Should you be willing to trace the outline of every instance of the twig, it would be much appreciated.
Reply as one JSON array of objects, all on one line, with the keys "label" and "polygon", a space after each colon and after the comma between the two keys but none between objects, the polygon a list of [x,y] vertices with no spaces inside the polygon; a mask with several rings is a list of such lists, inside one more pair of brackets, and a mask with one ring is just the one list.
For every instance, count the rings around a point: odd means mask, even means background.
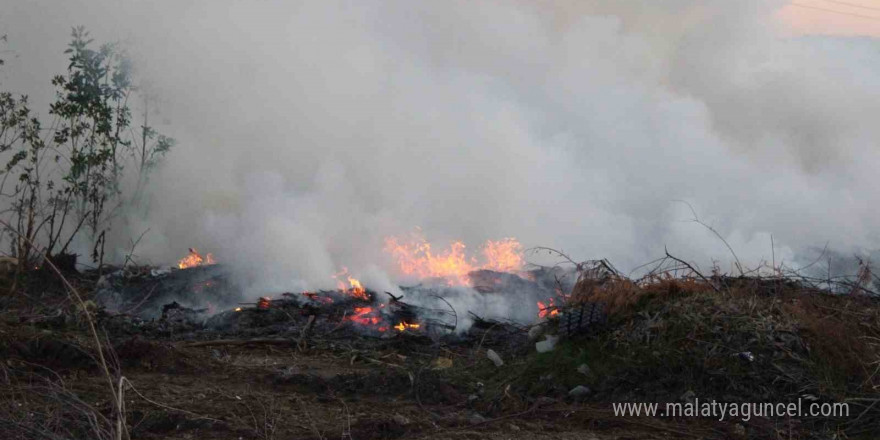
[{"label": "twig", "polygon": [[398,297],[387,291],[385,291],[386,294],[391,297],[393,302],[396,302],[402,299],[404,296],[402,295]]},{"label": "twig", "polygon": [[452,312],[454,317],[454,321],[453,330],[453,332],[456,327],[457,329],[457,313],[451,304],[446,300],[438,295],[431,295],[433,296],[447,304]]},{"label": "twig", "polygon": [[220,420],[216,419],[202,415],[178,408],[173,407],[159,403],[150,399],[146,397],[136,389],[132,383],[125,377],[120,377],[120,386],[124,383],[133,391],[144,400],[156,406],[175,411],[191,415],[196,417],[200,419],[208,420],[220,423],[224,423]]},{"label": "twig", "polygon": [[771,235],[770,233],[771,248],[772,260],[772,267],[774,271],[778,273],[778,271],[776,267],[775,256],[775,246],[772,233]]},{"label": "twig", "polygon": [[303,401],[299,396],[294,396],[300,405],[308,420],[311,426],[313,432],[320,440],[324,440],[324,436],[322,432],[318,428],[314,420],[311,415],[308,411],[307,407]]},{"label": "twig", "polygon": [[310,315],[308,319],[307,323],[302,330],[299,338],[296,343],[297,351],[302,352],[307,349],[307,339],[315,321],[316,317],[315,315]]},{"label": "twig", "polygon": [[581,263],[576,262],[566,254],[562,252],[552,248],[541,246],[536,246],[538,247],[533,247],[525,250],[525,252],[529,252],[536,253],[539,251],[546,251],[549,253],[553,253],[563,258],[575,266],[577,270],[581,270]]},{"label": "twig", "polygon": [[500,323],[495,323],[486,330],[481,338],[479,343],[475,350],[476,353],[478,354],[481,347],[484,341],[484,340],[490,331]]},{"label": "twig", "polygon": [[326,336],[331,334],[343,327],[343,326],[346,321],[345,319],[347,315],[348,311],[344,311],[342,317],[337,325],[332,329],[323,334],[323,336]]},{"label": "twig", "polygon": [[[102,344],[94,322],[86,304],[79,293],[51,260],[49,257],[43,260],[60,279],[68,291],[68,295],[74,298],[85,315],[90,332],[93,339],[102,370],[107,381],[111,396],[112,396],[114,408],[117,412],[117,417],[124,419],[123,404],[117,398],[117,392],[103,352]],[[21,234],[4,220],[0,220],[0,226],[1,224],[27,242],[36,249],[36,245],[28,238]],[[116,432],[116,439],[122,439],[122,432]]]},{"label": "twig", "polygon": [[182,347],[195,347],[218,346],[229,346],[252,345],[285,345],[289,346],[294,344],[291,340],[287,339],[269,338],[257,338],[246,340],[234,339],[220,339],[216,340],[191,342],[179,345]]},{"label": "twig", "polygon": [[337,398],[343,406],[343,411],[346,419],[343,423],[342,433],[341,440],[353,440],[351,433],[351,416],[347,404],[341,398]]},{"label": "twig", "polygon": [[710,286],[714,291],[718,292],[720,290],[704,276],[692,266],[688,263],[669,254],[668,250],[664,246],[664,250],[667,257],[676,261],[684,265],[688,268]]},{"label": "twig", "polygon": [[[467,427],[472,427],[485,425],[508,419],[513,418],[521,417],[529,414],[533,412],[540,406],[536,404],[527,410],[517,413],[510,414],[482,421],[477,423],[471,424]],[[458,429],[463,429],[462,427]]]},{"label": "twig", "polygon": [[423,364],[416,373],[416,378],[413,382],[412,387],[414,396],[419,407],[433,418],[439,420],[443,417],[435,413],[426,408],[421,401],[420,396],[420,386],[421,382],[418,380],[423,369],[425,368]]},{"label": "twig", "polygon": [[701,225],[706,228],[714,234],[728,249],[734,258],[736,262],[736,264],[741,276],[744,276],[743,267],[734,251],[728,242],[723,238],[719,232],[712,227],[705,223],[700,220],[695,211],[692,205],[686,201],[682,200],[673,200],[675,201],[683,203],[688,206],[692,213],[694,217],[691,221]]},{"label": "twig", "polygon": [[147,228],[132,244],[131,250],[126,256],[123,264],[123,268],[125,268],[130,260],[133,262],[132,258],[136,247],[139,243],[146,233],[150,231],[150,228]]},{"label": "twig", "polygon": [[154,285],[141,301],[136,305],[130,309],[124,312],[125,314],[129,314],[133,312],[142,306],[151,296],[155,290],[158,285]]}]

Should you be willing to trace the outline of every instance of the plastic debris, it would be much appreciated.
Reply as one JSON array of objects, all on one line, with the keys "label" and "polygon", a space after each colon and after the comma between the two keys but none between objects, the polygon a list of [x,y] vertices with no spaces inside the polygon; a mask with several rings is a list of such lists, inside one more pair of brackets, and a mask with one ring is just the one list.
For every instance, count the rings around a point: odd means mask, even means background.
[{"label": "plastic debris", "polygon": [[504,365],[504,363],[500,356],[494,351],[494,350],[490,349],[487,352],[487,357],[497,366],[495,367],[500,367]]},{"label": "plastic debris", "polygon": [[551,335],[547,335],[545,340],[536,343],[535,346],[538,353],[543,353],[551,351],[555,348],[555,346],[559,339],[557,336]]},{"label": "plastic debris", "polygon": [[755,357],[753,353],[749,351],[743,351],[745,352],[736,353],[735,356],[737,356],[741,359],[751,362],[755,361]]}]

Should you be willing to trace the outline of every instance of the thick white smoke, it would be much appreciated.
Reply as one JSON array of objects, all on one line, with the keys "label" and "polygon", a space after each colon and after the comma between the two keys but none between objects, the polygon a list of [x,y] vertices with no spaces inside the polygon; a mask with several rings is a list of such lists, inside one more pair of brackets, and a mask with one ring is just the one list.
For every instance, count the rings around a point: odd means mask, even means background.
[{"label": "thick white smoke", "polygon": [[723,244],[703,227],[686,221],[693,215],[677,198],[691,202],[703,220],[719,231],[748,266],[771,258],[770,233],[774,238],[776,259],[791,262],[807,249],[826,244],[845,253],[877,248],[880,219],[876,214],[880,100],[880,43],[873,38],[793,37],[773,16],[782,1],[473,1],[131,2],[81,0],[12,2],[0,11],[0,28],[18,57],[10,60],[2,84],[48,102],[50,75],[66,67],[63,54],[71,25],[85,24],[99,40],[125,40],[137,58],[139,71],[163,97],[160,121],[180,143],[154,181],[150,213],[115,230],[119,255],[129,240],[149,228],[136,253],[155,263],[172,263],[192,245],[234,265],[253,280],[254,291],[333,286],[331,275],[343,267],[378,290],[389,290],[398,278],[382,251],[383,237],[421,227],[431,241],[463,240],[472,248],[487,239],[515,236],[527,246],[542,245],[561,249],[579,259],[606,257],[625,270],[661,255],[665,244],[676,255],[705,264],[715,258],[727,270],[732,259]]}]

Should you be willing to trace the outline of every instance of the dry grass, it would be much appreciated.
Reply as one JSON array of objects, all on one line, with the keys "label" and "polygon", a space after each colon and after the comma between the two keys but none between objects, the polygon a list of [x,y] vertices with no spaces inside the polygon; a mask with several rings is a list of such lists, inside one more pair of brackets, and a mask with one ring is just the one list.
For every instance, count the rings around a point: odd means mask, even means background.
[{"label": "dry grass", "polygon": [[800,326],[801,333],[811,349],[812,356],[822,368],[822,372],[826,377],[825,383],[849,382],[848,388],[855,388],[867,393],[880,391],[880,378],[877,373],[880,366],[880,308],[875,300],[860,296],[807,295],[791,298],[785,302],[783,308]]},{"label": "dry grass", "polygon": [[[854,415],[848,420],[811,419],[798,421],[807,430],[844,432],[851,438],[868,438],[877,433],[880,422],[880,298],[859,294],[864,290],[848,289],[846,293],[833,293],[817,288],[815,283],[794,278],[747,276],[729,277],[717,275],[707,278],[687,266],[684,275],[664,271],[635,281],[613,272],[602,276],[580,276],[567,303],[597,302],[603,304],[609,318],[606,330],[583,342],[574,341],[568,350],[576,354],[563,367],[557,359],[551,369],[572,369],[585,360],[605,379],[592,383],[601,394],[604,389],[610,396],[628,396],[633,399],[677,399],[684,390],[691,389],[702,395],[756,401],[795,400],[805,395],[813,395],[825,401],[848,402]],[[742,361],[742,353],[754,355],[754,361]],[[662,379],[657,376],[658,371],[665,371]]]},{"label": "dry grass", "polygon": [[640,282],[620,277],[614,277],[600,282],[587,278],[580,278],[574,287],[569,302],[574,304],[584,302],[598,302],[604,304],[606,312],[611,316],[617,316],[634,310],[637,304],[646,299],[661,300],[682,295],[712,292],[711,288],[704,283],[694,278],[675,278],[668,274]]}]

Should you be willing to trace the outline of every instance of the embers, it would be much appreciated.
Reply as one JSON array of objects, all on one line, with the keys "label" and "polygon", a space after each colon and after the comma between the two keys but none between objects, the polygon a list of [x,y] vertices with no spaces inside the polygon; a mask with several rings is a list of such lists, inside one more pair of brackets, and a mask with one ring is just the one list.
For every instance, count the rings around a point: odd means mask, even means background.
[{"label": "embers", "polygon": [[260,297],[256,305],[258,309],[263,310],[267,310],[270,308],[271,304],[271,298],[263,296],[264,297]]}]

